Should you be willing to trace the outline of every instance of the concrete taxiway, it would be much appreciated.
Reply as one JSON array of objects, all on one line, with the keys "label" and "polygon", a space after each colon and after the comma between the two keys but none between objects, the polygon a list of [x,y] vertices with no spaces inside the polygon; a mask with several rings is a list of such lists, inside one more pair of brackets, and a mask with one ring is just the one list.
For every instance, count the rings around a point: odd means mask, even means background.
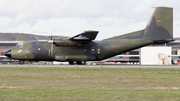
[{"label": "concrete taxiway", "polygon": [[26,64],[22,65],[16,65],[18,64],[14,65],[10,65],[12,64],[2,65],[4,64],[0,65],[0,67],[101,67],[110,68],[108,67],[113,68],[180,68],[180,65],[30,65]]}]

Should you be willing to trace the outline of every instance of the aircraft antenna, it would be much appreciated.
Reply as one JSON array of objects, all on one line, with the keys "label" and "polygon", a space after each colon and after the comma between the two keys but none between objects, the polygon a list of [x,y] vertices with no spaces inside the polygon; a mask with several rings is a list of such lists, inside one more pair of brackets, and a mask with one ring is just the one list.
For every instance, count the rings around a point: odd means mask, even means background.
[{"label": "aircraft antenna", "polygon": [[49,39],[48,32],[47,30],[47,41]]},{"label": "aircraft antenna", "polygon": [[52,26],[51,29],[51,41],[52,39],[52,34],[53,36],[52,31]]}]

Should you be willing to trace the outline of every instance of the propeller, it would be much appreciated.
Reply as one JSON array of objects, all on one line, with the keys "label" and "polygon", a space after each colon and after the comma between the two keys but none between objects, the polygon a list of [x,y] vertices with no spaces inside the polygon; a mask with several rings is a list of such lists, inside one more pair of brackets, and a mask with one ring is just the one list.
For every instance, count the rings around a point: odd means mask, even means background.
[{"label": "propeller", "polygon": [[52,30],[52,26],[51,29],[51,37],[50,35],[48,39],[50,38],[50,40],[47,40],[49,41],[47,42],[51,44],[51,47],[49,51],[49,54],[52,58],[53,54],[53,37]]},{"label": "propeller", "polygon": [[[53,40],[53,39],[52,32],[50,37],[48,34],[48,30],[47,33],[47,39],[48,41],[52,40]],[[49,40],[49,39],[50,39],[51,40]]]},{"label": "propeller", "polygon": [[53,40],[52,34],[53,36],[52,31],[52,26],[51,29],[51,33],[50,40]]}]

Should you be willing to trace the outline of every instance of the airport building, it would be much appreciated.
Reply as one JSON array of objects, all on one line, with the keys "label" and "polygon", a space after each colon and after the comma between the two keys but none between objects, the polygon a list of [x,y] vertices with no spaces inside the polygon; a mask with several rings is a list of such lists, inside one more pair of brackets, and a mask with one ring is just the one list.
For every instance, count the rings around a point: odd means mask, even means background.
[{"label": "airport building", "polygon": [[[180,42],[174,42],[170,43],[162,44],[157,44],[148,46],[138,49],[128,52],[121,54],[111,58],[106,59],[102,61],[96,61],[96,64],[132,64],[152,65],[167,65],[176,64],[180,64]],[[5,52],[12,48],[18,43],[21,41],[1,41],[0,44],[0,63],[3,64],[10,64],[8,63],[18,64],[18,60],[14,60],[9,58],[4,55]],[[28,61],[27,63],[29,63]]]}]

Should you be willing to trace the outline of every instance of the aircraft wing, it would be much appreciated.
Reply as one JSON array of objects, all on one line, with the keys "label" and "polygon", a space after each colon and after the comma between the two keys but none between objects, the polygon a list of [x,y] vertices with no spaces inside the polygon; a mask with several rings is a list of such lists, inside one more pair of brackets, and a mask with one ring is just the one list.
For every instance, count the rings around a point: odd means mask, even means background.
[{"label": "aircraft wing", "polygon": [[22,41],[0,41],[0,46],[16,46],[16,44],[17,44]]},{"label": "aircraft wing", "polygon": [[69,38],[69,40],[74,41],[90,41],[95,39],[99,31],[84,31],[84,32],[75,36],[71,38]]}]

